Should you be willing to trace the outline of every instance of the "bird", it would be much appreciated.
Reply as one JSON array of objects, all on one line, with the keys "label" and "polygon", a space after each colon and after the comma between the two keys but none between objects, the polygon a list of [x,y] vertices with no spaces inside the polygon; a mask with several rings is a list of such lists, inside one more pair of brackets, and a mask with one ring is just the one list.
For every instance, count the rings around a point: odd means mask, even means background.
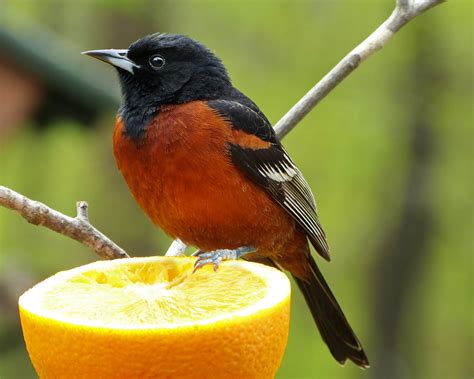
[{"label": "bird", "polygon": [[318,329],[332,356],[342,365],[349,359],[361,368],[369,368],[369,361],[359,340],[353,331],[310,251],[309,243],[323,259],[330,261],[328,241],[319,219],[313,194],[307,182],[277,137],[271,123],[257,105],[233,85],[225,66],[215,53],[199,42],[187,36],[176,34],[154,33],[135,41],[126,49],[91,50],[82,53],[116,67],[122,92],[122,103],[117,114],[113,136],[113,151],[117,165],[135,199],[152,222],[170,236],[198,249],[195,270],[211,263],[215,270],[223,260],[242,258],[289,271],[303,294]]}]

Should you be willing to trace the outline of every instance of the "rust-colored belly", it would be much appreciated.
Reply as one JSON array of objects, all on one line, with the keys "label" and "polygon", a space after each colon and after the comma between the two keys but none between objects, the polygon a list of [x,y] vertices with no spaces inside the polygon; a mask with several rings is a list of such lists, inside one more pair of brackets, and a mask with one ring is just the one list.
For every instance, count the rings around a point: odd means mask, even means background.
[{"label": "rust-colored belly", "polygon": [[[136,142],[124,135],[122,121],[118,118],[113,139],[116,162],[136,200],[154,223],[174,238],[178,237],[186,243],[207,250],[222,248],[234,248],[251,245],[265,250],[279,248],[294,232],[294,222],[284,210],[261,188],[252,182],[233,165],[228,154],[227,144],[242,137],[201,101],[163,109],[147,128],[145,136]],[[244,143],[254,146],[260,142],[246,135]],[[268,246],[268,233],[273,233],[272,246]]]}]

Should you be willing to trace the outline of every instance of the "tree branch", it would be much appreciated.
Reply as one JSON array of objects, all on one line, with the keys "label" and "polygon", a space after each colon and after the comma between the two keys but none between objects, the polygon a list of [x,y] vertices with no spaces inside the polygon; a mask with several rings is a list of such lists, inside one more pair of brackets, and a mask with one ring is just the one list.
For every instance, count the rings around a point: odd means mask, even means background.
[{"label": "tree branch", "polygon": [[17,212],[31,224],[44,226],[54,231],[76,240],[82,243],[93,250],[103,258],[108,259],[123,258],[128,257],[127,253],[89,223],[87,212],[88,208],[88,204],[82,201],[77,203],[77,217],[72,218],[48,207],[44,204],[30,199],[4,186],[0,186],[0,205]]},{"label": "tree branch", "polygon": [[[397,0],[395,9],[387,20],[347,55],[300,100],[289,110],[275,126],[276,135],[281,139],[285,136],[326,96],[367,58],[382,48],[395,33],[412,19],[445,0]],[[64,215],[50,208],[43,204],[29,199],[5,187],[0,186],[0,205],[18,212],[30,223],[43,226],[74,239],[84,244],[106,259],[122,258],[128,256],[124,251],[89,223],[87,215],[87,203],[81,202],[77,203],[78,217],[72,218]],[[175,241],[170,247],[166,255],[181,255],[187,246],[180,241]]]},{"label": "tree branch", "polygon": [[286,113],[274,127],[277,135],[281,139],[285,136],[326,96],[367,58],[382,48],[386,43],[397,31],[414,18],[422,13],[444,1],[445,0],[397,0],[396,6],[389,18],[361,43],[348,54],[325,76],[307,93]]}]

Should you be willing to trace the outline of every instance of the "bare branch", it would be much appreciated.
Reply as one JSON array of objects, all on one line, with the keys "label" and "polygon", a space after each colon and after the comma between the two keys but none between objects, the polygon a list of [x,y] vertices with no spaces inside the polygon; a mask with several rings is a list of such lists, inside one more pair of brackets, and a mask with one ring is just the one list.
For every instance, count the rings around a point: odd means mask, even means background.
[{"label": "bare branch", "polygon": [[88,206],[86,202],[78,202],[77,207],[78,217],[72,218],[48,207],[44,204],[30,199],[4,186],[0,186],[0,205],[17,212],[31,224],[44,226],[54,231],[76,240],[82,243],[93,250],[103,258],[108,259],[123,258],[128,257],[127,253],[89,223],[87,212]]},{"label": "bare branch", "polygon": [[183,243],[180,239],[175,239],[170,246],[165,254],[165,256],[181,256],[185,255],[185,251],[187,247],[187,245]]},{"label": "bare branch", "polygon": [[401,10],[402,11],[407,12],[410,7],[410,0],[397,0],[397,8]]},{"label": "bare branch", "polygon": [[275,126],[276,135],[281,139],[287,134],[325,97],[341,82],[365,60],[374,53],[381,49],[386,43],[397,31],[411,20],[422,13],[444,1],[445,0],[397,0],[397,5],[389,18],[360,44],[347,55],[325,76],[285,114]]}]

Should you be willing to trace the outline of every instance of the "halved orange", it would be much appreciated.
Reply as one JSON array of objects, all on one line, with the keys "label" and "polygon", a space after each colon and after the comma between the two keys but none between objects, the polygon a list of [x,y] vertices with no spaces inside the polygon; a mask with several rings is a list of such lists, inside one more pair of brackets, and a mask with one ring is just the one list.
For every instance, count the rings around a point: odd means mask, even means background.
[{"label": "halved orange", "polygon": [[274,377],[282,359],[288,335],[290,300],[290,286],[287,277],[277,270],[263,265],[241,261],[223,262],[216,273],[208,266],[192,274],[195,258],[181,257],[154,257],[100,261],[57,274],[36,285],[20,297],[19,306],[23,332],[29,354],[39,377],[50,378],[267,378]]}]

